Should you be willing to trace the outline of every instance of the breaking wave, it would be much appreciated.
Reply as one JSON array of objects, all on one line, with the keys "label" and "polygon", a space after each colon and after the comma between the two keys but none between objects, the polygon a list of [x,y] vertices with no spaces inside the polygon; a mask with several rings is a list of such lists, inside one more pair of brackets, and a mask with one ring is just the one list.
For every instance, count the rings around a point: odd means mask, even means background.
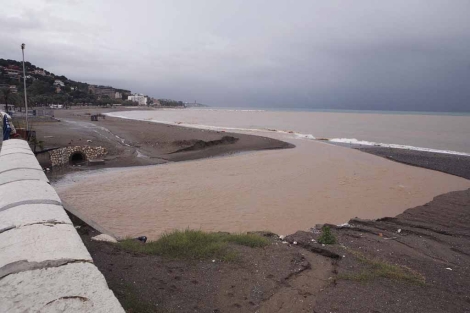
[{"label": "breaking wave", "polygon": [[328,139],[329,142],[350,144],[368,146],[384,147],[396,149],[401,149],[419,151],[436,153],[445,154],[459,155],[464,156],[470,156],[470,154],[466,153],[449,150],[443,150],[428,148],[405,145],[395,144],[379,143],[361,140],[353,138],[335,138],[331,139]]}]

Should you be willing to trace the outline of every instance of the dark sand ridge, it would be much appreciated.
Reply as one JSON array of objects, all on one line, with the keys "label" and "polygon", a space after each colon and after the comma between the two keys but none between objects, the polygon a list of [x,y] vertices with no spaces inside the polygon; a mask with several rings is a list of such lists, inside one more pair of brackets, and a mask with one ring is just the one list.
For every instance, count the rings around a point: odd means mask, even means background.
[{"label": "dark sand ridge", "polygon": [[422,167],[438,171],[465,178],[470,180],[470,167],[468,163],[470,159],[470,156],[463,156],[446,154],[432,153],[422,153],[417,151],[402,149],[394,149],[382,147],[360,147],[358,150],[386,158],[390,160],[406,164],[408,165]]}]

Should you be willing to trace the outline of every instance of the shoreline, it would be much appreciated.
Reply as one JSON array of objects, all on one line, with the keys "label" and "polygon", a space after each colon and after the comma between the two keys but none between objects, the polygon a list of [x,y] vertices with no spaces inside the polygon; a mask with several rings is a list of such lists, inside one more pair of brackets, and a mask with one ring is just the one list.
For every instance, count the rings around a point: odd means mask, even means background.
[{"label": "shoreline", "polygon": [[[95,124],[98,129],[93,131],[108,133],[109,137],[100,133],[98,138],[92,135],[93,146],[103,144],[111,152],[106,158],[106,164],[85,168],[89,170],[108,168],[122,168],[186,161],[231,155],[247,152],[276,149],[296,148],[293,144],[280,140],[276,140],[251,131],[229,132],[188,126],[169,123],[111,116],[107,115],[108,119]],[[431,151],[412,150],[392,147],[383,147],[363,145],[354,145],[318,139],[314,139],[315,141],[357,150],[403,164],[441,172],[470,180],[470,167],[465,166],[470,163],[470,157],[465,155],[438,153]],[[39,123],[35,125],[43,135],[38,136],[38,140],[46,141],[46,149],[58,145],[66,146],[70,144],[83,144],[91,134],[86,132],[78,136],[69,132],[63,133],[63,127],[49,127],[44,125],[55,123]],[[61,122],[65,118],[68,122],[81,123],[82,131],[90,126],[88,113],[94,114],[101,113],[115,113],[132,110],[132,107],[119,109],[99,108],[85,108],[66,110],[56,110],[57,121]],[[221,138],[221,136],[242,137],[242,142],[232,143],[228,146],[195,149],[194,151],[179,152],[178,149],[182,150],[187,148],[199,140],[211,142],[210,139]],[[160,139],[153,142],[143,142],[143,137],[135,136],[136,129],[142,127],[147,131],[154,125],[154,131],[159,133],[165,127],[170,129],[164,131],[166,139]],[[65,170],[57,169],[60,178],[64,173],[74,172],[65,165]],[[175,135],[176,133],[179,139],[174,140],[173,146],[167,138]],[[60,131],[60,136],[51,140],[50,132],[56,134]],[[452,166],[442,166],[443,162],[452,162]],[[163,140],[163,144],[159,149],[154,146],[162,143]],[[266,135],[273,134],[266,129]],[[64,140],[67,135],[71,138]],[[441,159],[438,161],[431,161],[434,159]],[[109,129],[104,129],[109,125]],[[133,109],[139,111],[142,109]]]},{"label": "shoreline", "polygon": [[[409,207],[401,213],[372,220],[350,219],[347,227],[331,226],[339,244],[325,247],[317,243],[318,233],[311,231],[298,231],[281,240],[270,235],[271,244],[264,249],[236,248],[243,256],[235,265],[217,260],[188,261],[167,259],[159,256],[124,251],[118,245],[90,240],[98,233],[79,220],[72,219],[95,263],[106,278],[108,284],[126,309],[139,311],[168,310],[204,312],[268,312],[282,308],[289,312],[332,312],[405,311],[428,312],[464,311],[470,301],[465,292],[470,286],[470,257],[466,252],[470,247],[469,207],[470,203],[470,189],[438,195],[422,205]],[[470,164],[470,158],[452,158],[452,166],[443,169],[436,165],[448,164],[447,159],[425,152],[394,151],[387,148],[360,149],[336,147],[347,155],[363,158],[369,168],[374,166],[370,162],[399,164],[398,159],[416,165],[406,173],[434,170],[449,170],[451,175]],[[113,211],[112,214],[127,214],[130,219],[137,217],[133,210],[143,204],[137,197],[126,212]],[[195,170],[194,163],[202,164],[209,161],[202,159],[198,161],[183,162],[177,166],[189,166],[188,174]],[[322,143],[318,146],[331,152],[335,145]],[[135,167],[142,175],[156,167],[143,168]],[[297,149],[304,149],[300,143],[296,149],[282,150],[290,155]],[[382,267],[396,272],[383,273],[376,269]],[[110,192],[115,185],[104,186],[104,192]],[[146,180],[133,182],[144,188]],[[116,179],[126,181],[126,176],[116,175]],[[465,171],[458,176],[470,179]],[[215,161],[226,163],[227,157]],[[118,190],[115,197],[124,197]],[[403,169],[403,164],[391,168]],[[251,293],[254,287],[260,294]],[[99,179],[99,174],[88,178]],[[175,183],[171,177],[166,183]],[[268,150],[261,153],[269,157]],[[355,150],[347,153],[341,149]],[[161,168],[171,166],[171,161]],[[254,156],[249,154],[245,161]],[[87,204],[92,207],[100,207],[93,204]],[[429,163],[434,157],[435,163]],[[144,210],[138,214],[147,214]]]},{"label": "shoreline", "polygon": [[[165,164],[210,158],[242,155],[246,152],[265,150],[291,148],[295,147],[292,140],[283,141],[284,137],[278,136],[269,138],[256,135],[202,129],[123,118],[110,118],[93,123],[88,122],[88,113],[94,109],[86,109],[60,111],[58,115],[66,125],[72,124],[80,130],[89,131],[92,127],[93,133],[100,135],[92,140],[93,144],[106,144],[111,147],[111,155],[107,157],[106,164],[99,166],[74,168],[66,167],[65,170],[53,171],[49,176],[52,182],[59,182],[67,173],[79,171],[79,176],[72,174],[69,180],[62,180],[61,187],[64,191],[71,186],[85,182],[92,177],[99,179],[102,175],[113,174],[128,174],[138,170],[149,171],[155,169],[150,165]],[[470,159],[462,156],[437,154],[431,152],[402,150],[382,147],[357,147],[334,143],[320,141],[315,142],[344,149],[358,151],[419,168],[434,170],[464,178],[470,180],[470,174],[464,171],[470,167]],[[53,128],[60,129],[60,135],[53,144],[62,140],[69,134],[77,135],[76,128],[64,134],[63,129],[65,125],[55,124]],[[449,160],[454,161],[458,166],[443,168],[435,168]],[[90,141],[87,137],[87,133],[78,133],[79,141]],[[393,214],[374,214],[374,217],[361,215],[365,218],[378,218],[386,216],[393,216]],[[219,145],[200,146],[194,149],[201,142],[205,144],[213,142],[222,143]],[[116,171],[99,171],[94,176],[95,170],[116,168]],[[427,161],[437,157],[441,158],[435,164]],[[112,109],[102,109],[101,113],[117,111]],[[76,138],[67,138],[68,143],[77,142]],[[239,139],[224,142],[223,138]],[[309,141],[299,140],[304,146]],[[335,223],[342,223],[347,220],[336,220]],[[53,137],[44,133],[42,137]],[[141,166],[150,166],[144,170]],[[126,237],[121,234],[116,237]],[[148,135],[149,131],[156,132]],[[329,220],[322,220],[323,224]],[[79,204],[72,207],[80,207]],[[260,230],[251,228],[249,230]],[[124,156],[120,155],[124,151]]]},{"label": "shoreline", "polygon": [[[282,234],[290,233],[299,229],[308,229],[318,223],[343,223],[355,216],[366,218],[377,218],[396,215],[411,207],[425,203],[441,193],[469,188],[469,182],[428,170],[408,167],[355,150],[321,142],[293,138],[288,135],[273,134],[268,138],[236,133],[232,135],[263,141],[296,145],[296,149],[264,150],[256,153],[238,154],[221,158],[203,159],[175,164],[166,161],[164,166],[142,168],[136,167],[129,171],[125,170],[93,176],[70,186],[58,188],[62,198],[100,224],[120,237],[145,235],[154,240],[165,230],[191,228],[212,231],[244,232],[266,229]],[[164,130],[172,129],[171,133],[164,133],[161,137],[170,137],[175,133],[180,136],[209,135],[220,139],[224,133],[159,124],[154,122],[118,121],[107,119],[99,124],[121,138],[133,133],[136,126],[157,127]],[[166,157],[176,150],[174,144],[170,149],[163,144],[157,149],[166,152]],[[139,141],[125,140],[126,144],[134,145]],[[188,154],[201,152],[188,151],[175,154]],[[118,125],[125,125],[126,129],[118,131]],[[159,137],[160,143],[170,141]],[[89,208],[98,206],[101,210],[93,210]],[[133,208],[132,212],[125,211],[129,206]],[[429,181],[425,186],[421,181]],[[136,138],[143,138],[139,133]],[[116,197],[122,198],[119,202]]]},{"label": "shoreline", "polygon": [[[237,153],[264,150],[293,148],[294,145],[278,140],[261,136],[190,128],[174,125],[168,125],[145,121],[128,120],[120,118],[110,117],[94,122],[90,122],[90,114],[116,112],[116,109],[84,108],[80,109],[56,110],[54,115],[60,122],[36,122],[33,127],[37,132],[37,140],[43,142],[44,149],[79,145],[102,146],[109,152],[104,159],[106,164],[85,167],[90,170],[94,169],[151,165],[200,159]],[[61,168],[54,168],[53,172],[58,172],[60,176],[72,170],[68,165]],[[41,164],[45,167],[51,168],[51,164]]]}]

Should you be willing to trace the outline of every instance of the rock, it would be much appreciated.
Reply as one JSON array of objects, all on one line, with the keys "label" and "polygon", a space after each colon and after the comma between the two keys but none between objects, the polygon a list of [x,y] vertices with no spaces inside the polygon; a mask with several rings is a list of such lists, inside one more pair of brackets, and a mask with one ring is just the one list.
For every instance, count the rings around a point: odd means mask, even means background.
[{"label": "rock", "polygon": [[137,240],[142,242],[145,243],[146,243],[147,239],[147,237],[145,236],[141,236],[136,238]]},{"label": "rock", "polygon": [[92,240],[97,241],[103,241],[108,242],[117,243],[117,240],[113,237],[109,235],[105,234],[101,234],[91,238]]}]

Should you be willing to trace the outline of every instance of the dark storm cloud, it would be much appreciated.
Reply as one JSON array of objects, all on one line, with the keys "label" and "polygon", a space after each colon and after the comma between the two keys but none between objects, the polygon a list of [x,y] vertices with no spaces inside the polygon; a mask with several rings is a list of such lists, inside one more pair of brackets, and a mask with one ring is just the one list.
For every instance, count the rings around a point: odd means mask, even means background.
[{"label": "dark storm cloud", "polygon": [[55,73],[86,82],[112,85],[157,97],[195,100],[217,106],[305,107],[355,109],[446,110],[470,111],[470,1],[294,1],[158,1],[22,1],[7,3],[0,14],[0,57],[20,59],[20,42],[27,43],[27,56],[30,61]]}]

